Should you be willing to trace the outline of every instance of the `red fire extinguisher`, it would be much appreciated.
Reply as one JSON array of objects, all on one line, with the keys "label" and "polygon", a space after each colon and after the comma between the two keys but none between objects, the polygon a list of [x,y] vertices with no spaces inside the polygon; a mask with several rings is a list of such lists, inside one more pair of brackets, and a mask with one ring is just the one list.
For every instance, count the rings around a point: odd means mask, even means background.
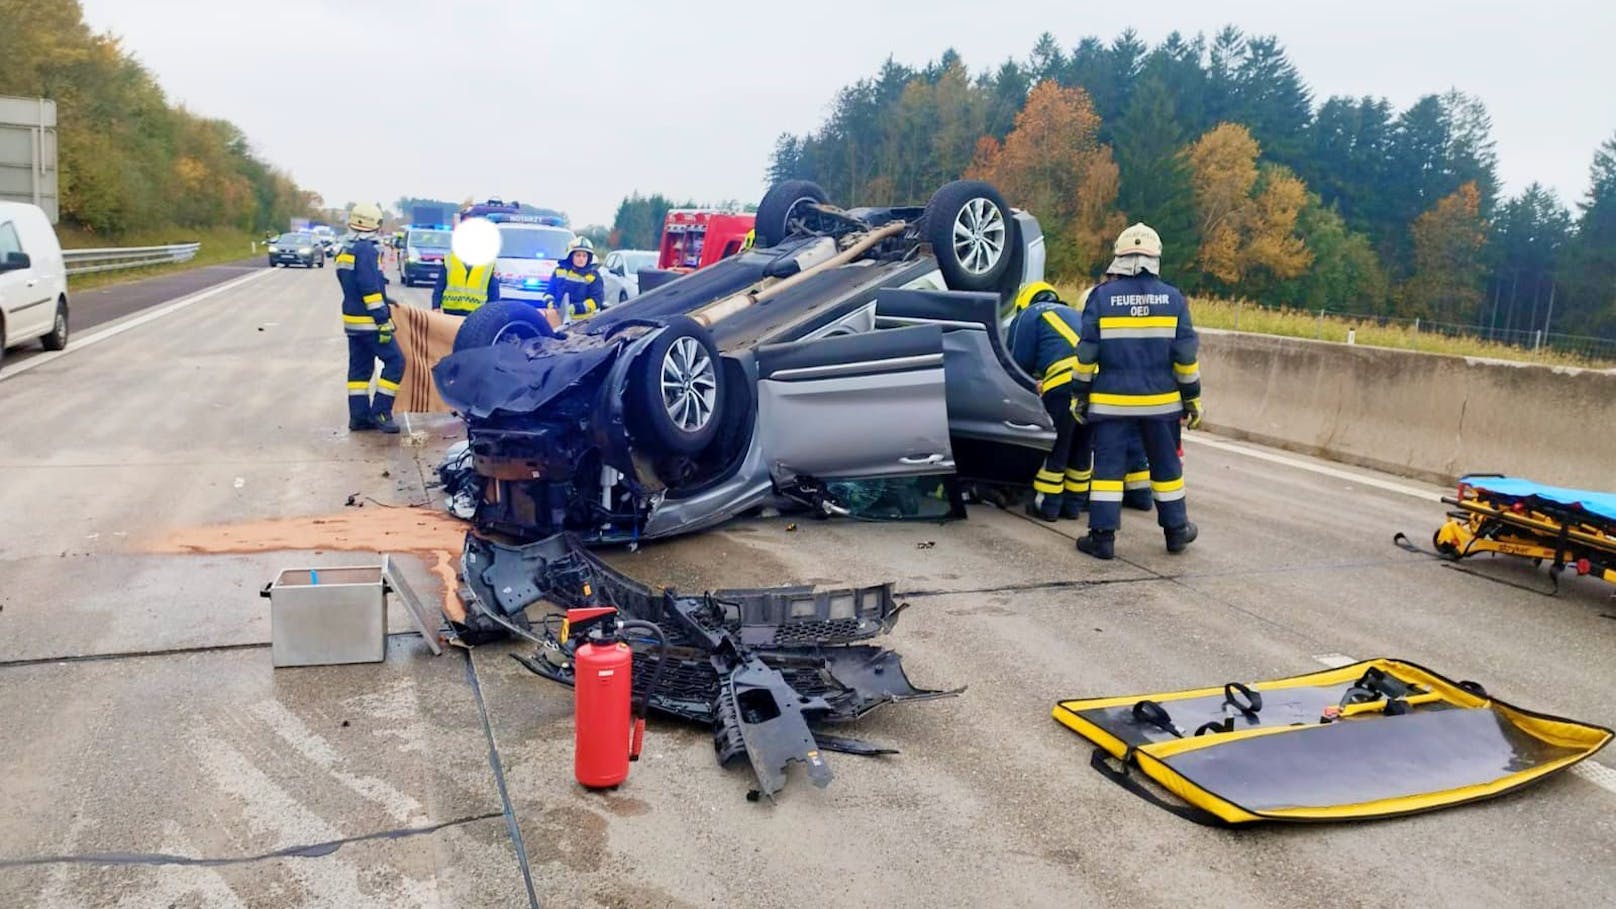
[{"label": "red fire extinguisher", "polygon": [[[591,789],[614,788],[627,779],[630,762],[638,759],[643,742],[647,699],[659,680],[666,655],[666,636],[656,624],[637,620],[621,621],[613,607],[594,607],[568,610],[562,639],[584,637],[574,652],[575,714],[575,777],[581,785]],[[634,696],[632,651],[626,635],[632,629],[651,633],[659,647],[657,663],[641,697]]]}]

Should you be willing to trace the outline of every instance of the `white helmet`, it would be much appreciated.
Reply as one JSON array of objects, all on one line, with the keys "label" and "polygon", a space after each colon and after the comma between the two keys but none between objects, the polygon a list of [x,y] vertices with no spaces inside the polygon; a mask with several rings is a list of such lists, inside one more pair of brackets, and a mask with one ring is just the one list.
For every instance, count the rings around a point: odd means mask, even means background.
[{"label": "white helmet", "polygon": [[357,203],[349,213],[348,220],[348,227],[355,232],[366,233],[379,230],[383,217],[382,209],[376,203]]},{"label": "white helmet", "polygon": [[1128,227],[1120,233],[1114,245],[1114,256],[1119,257],[1130,255],[1142,255],[1152,258],[1160,258],[1162,251],[1161,241],[1156,231],[1140,221]]},{"label": "white helmet", "polygon": [[569,260],[573,254],[581,250],[588,253],[589,261],[593,262],[595,256],[593,244],[587,237],[577,236],[569,245],[566,256]]}]

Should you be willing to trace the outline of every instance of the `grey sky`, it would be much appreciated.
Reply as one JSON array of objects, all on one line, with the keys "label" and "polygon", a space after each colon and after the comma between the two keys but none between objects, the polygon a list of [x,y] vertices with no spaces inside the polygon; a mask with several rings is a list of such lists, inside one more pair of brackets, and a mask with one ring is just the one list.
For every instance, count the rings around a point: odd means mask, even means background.
[{"label": "grey sky", "polygon": [[174,101],[241,125],[263,155],[335,205],[351,200],[497,195],[566,210],[576,224],[609,223],[620,197],[633,190],[708,200],[757,198],[776,135],[816,129],[838,87],[873,73],[887,56],[918,66],[952,45],[975,71],[1027,53],[1045,29],[1068,48],[1089,33],[1108,40],[1130,25],[1151,45],[1173,30],[1211,33],[1229,22],[1251,33],[1277,34],[1318,99],[1334,94],[1386,96],[1400,108],[1422,95],[1456,87],[1482,98],[1492,115],[1506,193],[1541,180],[1569,204],[1583,197],[1593,152],[1616,128],[1616,12],[1603,0],[1434,0],[1319,4],[1166,0],[1136,4],[1077,3],[1056,0],[706,4],[629,0],[564,3],[515,0],[252,0],[82,0],[91,27],[114,32],[155,74]]}]

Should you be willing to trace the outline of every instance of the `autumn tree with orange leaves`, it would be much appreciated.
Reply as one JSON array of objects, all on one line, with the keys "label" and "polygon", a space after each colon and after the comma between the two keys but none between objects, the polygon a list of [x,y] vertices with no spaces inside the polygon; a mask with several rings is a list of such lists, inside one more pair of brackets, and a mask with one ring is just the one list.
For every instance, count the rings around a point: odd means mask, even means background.
[{"label": "autumn tree with orange leaves", "polygon": [[1051,273],[1067,275],[1094,275],[1109,259],[1109,246],[1126,222],[1116,206],[1120,175],[1109,146],[1097,142],[1100,120],[1086,91],[1045,81],[1033,87],[1003,144],[989,136],[981,138],[967,178],[986,180],[998,187],[1012,204],[1033,212],[1044,229]]},{"label": "autumn tree with orange leaves", "polygon": [[1474,319],[1482,298],[1481,286],[1484,273],[1482,251],[1486,241],[1487,225],[1481,215],[1481,193],[1473,180],[1462,185],[1417,218],[1411,228],[1414,257],[1414,273],[1402,288],[1402,311],[1408,314],[1449,322],[1467,322]]},{"label": "autumn tree with orange leaves", "polygon": [[1231,289],[1249,293],[1259,292],[1275,281],[1301,276],[1312,262],[1312,254],[1296,231],[1298,215],[1307,203],[1307,189],[1299,178],[1279,165],[1258,169],[1259,145],[1243,125],[1221,123],[1186,148],[1202,242],[1195,262],[1207,273]]}]

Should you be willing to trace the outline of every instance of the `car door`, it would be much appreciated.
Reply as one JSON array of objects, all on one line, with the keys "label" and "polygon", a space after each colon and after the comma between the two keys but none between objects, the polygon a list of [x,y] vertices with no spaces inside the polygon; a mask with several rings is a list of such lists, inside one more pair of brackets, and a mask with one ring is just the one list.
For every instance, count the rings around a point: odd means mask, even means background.
[{"label": "car door", "polygon": [[955,469],[949,436],[943,365],[942,332],[934,326],[849,335],[758,347],[758,440],[772,477],[778,484],[802,475],[823,479],[857,479],[948,474]]},{"label": "car door", "polygon": [[[0,308],[4,311],[6,344],[14,344],[36,337],[48,331],[54,318],[51,289],[47,281],[42,280],[39,267],[30,267],[8,269],[0,273]],[[13,219],[0,220],[0,263],[14,255],[26,255],[19,223]]]},{"label": "car door", "polygon": [[883,332],[925,325],[936,326],[943,334],[949,422],[960,474],[970,479],[1021,483],[1035,471],[1055,441],[1053,423],[1037,393],[1035,381],[1011,361],[998,325],[1000,297],[996,294],[924,289],[883,289],[876,301],[875,323]]}]

